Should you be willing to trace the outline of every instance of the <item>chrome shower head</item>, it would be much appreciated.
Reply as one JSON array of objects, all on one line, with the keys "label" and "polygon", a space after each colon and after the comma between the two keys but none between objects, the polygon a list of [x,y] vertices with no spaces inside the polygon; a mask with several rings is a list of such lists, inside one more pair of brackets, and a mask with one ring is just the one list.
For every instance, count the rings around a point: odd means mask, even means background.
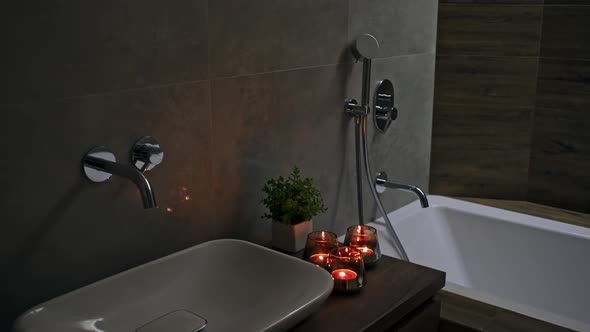
[{"label": "chrome shower head", "polygon": [[366,60],[371,60],[377,57],[380,47],[379,43],[375,37],[369,34],[362,34],[357,37],[351,47],[352,52],[357,61]]}]

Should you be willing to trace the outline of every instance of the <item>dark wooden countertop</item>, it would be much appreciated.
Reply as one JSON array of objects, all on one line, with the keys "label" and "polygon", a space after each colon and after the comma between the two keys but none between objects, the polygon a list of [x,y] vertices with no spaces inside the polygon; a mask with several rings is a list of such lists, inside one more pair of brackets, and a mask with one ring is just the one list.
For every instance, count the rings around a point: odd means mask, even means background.
[{"label": "dark wooden countertop", "polygon": [[445,273],[437,270],[407,262],[383,255],[374,267],[367,269],[367,283],[359,293],[348,295],[333,292],[323,305],[320,310],[291,330],[304,332],[323,331],[355,332],[360,331],[383,331],[397,323],[404,317],[436,294],[445,285]]}]

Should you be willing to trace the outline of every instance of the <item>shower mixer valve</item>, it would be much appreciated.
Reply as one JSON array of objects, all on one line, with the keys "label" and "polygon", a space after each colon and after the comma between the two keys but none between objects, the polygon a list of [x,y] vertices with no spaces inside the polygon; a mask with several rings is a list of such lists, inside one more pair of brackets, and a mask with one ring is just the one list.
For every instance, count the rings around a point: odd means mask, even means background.
[{"label": "shower mixer valve", "polygon": [[345,112],[351,115],[352,116],[359,116],[357,115],[365,116],[369,114],[370,110],[369,106],[367,105],[359,105],[356,99],[349,99],[345,101]]}]

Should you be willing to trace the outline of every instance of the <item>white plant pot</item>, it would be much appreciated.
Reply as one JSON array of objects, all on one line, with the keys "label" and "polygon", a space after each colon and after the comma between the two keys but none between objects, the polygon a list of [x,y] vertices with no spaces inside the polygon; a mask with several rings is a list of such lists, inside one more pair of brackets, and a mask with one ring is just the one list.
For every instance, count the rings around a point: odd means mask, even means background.
[{"label": "white plant pot", "polygon": [[312,220],[308,220],[294,225],[290,225],[278,222],[272,222],[272,246],[285,251],[294,253],[305,248],[307,236],[312,231],[313,225]]}]

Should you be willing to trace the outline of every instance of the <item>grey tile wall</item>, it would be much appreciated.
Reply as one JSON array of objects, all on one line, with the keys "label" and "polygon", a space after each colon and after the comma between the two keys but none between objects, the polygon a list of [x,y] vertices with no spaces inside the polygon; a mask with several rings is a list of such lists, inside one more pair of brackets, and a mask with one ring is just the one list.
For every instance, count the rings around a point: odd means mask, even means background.
[{"label": "grey tile wall", "polygon": [[[15,316],[30,306],[93,281],[194,244],[221,237],[236,237],[268,244],[270,223],[261,219],[261,185],[270,177],[287,174],[296,163],[307,176],[315,177],[330,210],[315,219],[315,228],[343,232],[345,227],[356,222],[353,122],[341,112],[344,98],[360,96],[360,66],[349,56],[348,45],[357,33],[372,32],[382,41],[383,52],[373,69],[374,81],[388,77],[395,82],[399,119],[386,135],[376,134],[369,125],[373,169],[389,171],[390,178],[427,187],[429,174],[437,0],[384,0],[368,2],[332,0],[288,1],[206,0],[168,2],[159,0],[91,3],[50,0],[36,5],[10,4],[0,15],[4,40],[0,66],[5,77],[0,85],[0,132],[2,136],[0,167],[0,207],[4,212],[0,256],[7,272],[1,274],[0,293],[7,304],[0,329],[7,330]],[[142,210],[135,187],[124,179],[113,178],[106,184],[90,184],[81,176],[80,158],[92,145],[105,144],[114,150],[119,160],[127,163],[129,148],[138,137],[148,134],[160,139],[165,151],[165,162],[147,175],[155,188],[161,210]],[[403,193],[387,192],[383,198],[390,211],[414,198]],[[366,190],[365,208],[372,219],[374,207]]]}]

